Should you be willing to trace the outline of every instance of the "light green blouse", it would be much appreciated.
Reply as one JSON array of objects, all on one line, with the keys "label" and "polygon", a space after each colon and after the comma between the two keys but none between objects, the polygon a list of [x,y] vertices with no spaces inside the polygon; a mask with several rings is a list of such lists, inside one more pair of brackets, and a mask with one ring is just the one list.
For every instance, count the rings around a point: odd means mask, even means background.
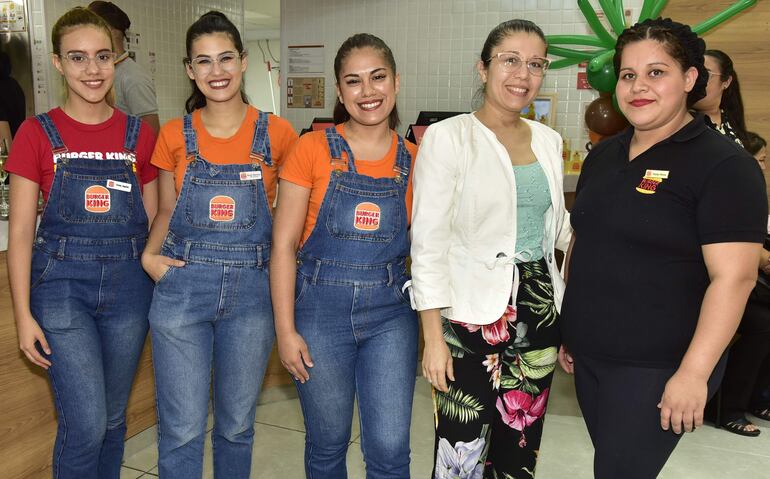
[{"label": "light green blouse", "polygon": [[[544,255],[542,247],[545,225],[545,213],[551,205],[550,192],[546,176],[538,161],[530,164],[513,166],[517,192],[517,235],[515,251],[520,252],[531,261],[540,260]],[[527,262],[526,260],[516,262]]]}]

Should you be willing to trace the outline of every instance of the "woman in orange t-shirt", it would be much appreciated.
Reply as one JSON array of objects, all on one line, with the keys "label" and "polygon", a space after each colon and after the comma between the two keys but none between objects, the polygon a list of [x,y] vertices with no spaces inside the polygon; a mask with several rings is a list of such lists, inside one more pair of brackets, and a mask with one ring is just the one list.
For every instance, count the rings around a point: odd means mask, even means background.
[{"label": "woman in orange t-shirt", "polygon": [[400,82],[392,52],[382,40],[370,34],[357,34],[345,40],[334,58],[338,100],[333,117],[338,126],[304,135],[287,159],[282,171],[271,261],[271,287],[279,352],[282,363],[295,378],[307,429],[305,459],[307,475],[316,478],[346,477],[345,459],[350,437],[354,398],[358,397],[364,458],[368,477],[409,477],[409,429],[416,368],[417,340],[417,317],[404,293],[407,285],[406,257],[409,253],[408,229],[411,198],[410,172],[416,148],[392,131],[399,122],[395,104]]},{"label": "woman in orange t-shirt", "polygon": [[142,261],[146,271],[156,282],[150,314],[159,421],[159,473],[165,478],[201,478],[210,388],[215,402],[213,434],[214,478],[249,478],[256,402],[274,339],[274,330],[267,269],[271,245],[272,213],[278,170],[284,156],[296,139],[296,134],[286,121],[250,107],[242,90],[243,73],[248,63],[237,28],[220,12],[208,12],[188,29],[186,69],[194,90],[186,105],[188,115],[164,124],[151,162],[160,169],[159,208]]}]

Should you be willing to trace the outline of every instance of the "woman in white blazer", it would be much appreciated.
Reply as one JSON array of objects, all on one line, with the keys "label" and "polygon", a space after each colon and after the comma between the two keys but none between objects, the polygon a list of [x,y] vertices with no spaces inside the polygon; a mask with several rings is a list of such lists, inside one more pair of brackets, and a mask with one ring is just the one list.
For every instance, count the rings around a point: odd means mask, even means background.
[{"label": "woman in white blazer", "polygon": [[540,28],[525,19],[504,22],[491,31],[483,47],[478,69],[484,88],[484,101],[478,112],[454,117],[427,128],[415,163],[411,250],[414,300],[421,314],[425,344],[422,371],[434,388],[436,427],[435,478],[442,478],[448,473],[464,471],[470,477],[519,476],[522,469],[534,471],[548,394],[559,345],[558,316],[564,285],[554,258],[554,248],[566,250],[570,235],[568,215],[564,208],[560,135],[541,123],[520,118],[520,114],[536,97],[549,63],[546,57],[546,40]]}]

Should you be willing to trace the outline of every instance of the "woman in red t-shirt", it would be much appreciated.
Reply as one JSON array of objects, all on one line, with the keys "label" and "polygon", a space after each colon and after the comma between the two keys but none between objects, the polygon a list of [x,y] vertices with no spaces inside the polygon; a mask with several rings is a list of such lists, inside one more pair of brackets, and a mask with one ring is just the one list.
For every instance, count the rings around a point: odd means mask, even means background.
[{"label": "woman in red t-shirt", "polygon": [[[157,171],[149,162],[155,139],[153,132],[136,117],[128,117],[113,107],[109,100],[112,90],[115,57],[109,29],[100,17],[85,9],[76,7],[63,15],[52,28],[53,65],[65,79],[67,98],[63,106],[25,121],[17,133],[12,154],[6,165],[11,177],[8,267],[20,348],[31,362],[48,370],[54,391],[59,423],[53,458],[53,471],[56,478],[118,477],[125,435],[125,412],[132,381],[148,328],[147,319],[153,284],[141,268],[140,256],[148,235],[148,221],[155,215],[157,192]],[[36,231],[38,197],[41,190],[47,203]]]}]

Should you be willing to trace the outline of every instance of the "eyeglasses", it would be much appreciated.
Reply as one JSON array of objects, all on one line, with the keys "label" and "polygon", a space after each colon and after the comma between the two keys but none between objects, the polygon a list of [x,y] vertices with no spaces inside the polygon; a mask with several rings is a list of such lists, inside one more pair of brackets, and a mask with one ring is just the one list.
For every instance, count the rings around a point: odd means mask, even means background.
[{"label": "eyeglasses", "polygon": [[720,79],[721,80],[724,78],[723,74],[706,69],[707,72],[709,77],[708,80],[715,77]]},{"label": "eyeglasses", "polygon": [[525,61],[515,54],[510,52],[500,52],[495,55],[486,61],[491,61],[494,57],[497,57],[504,72],[509,73],[517,72],[525,62],[530,73],[535,76],[543,76],[550,65],[550,60],[545,58],[535,57],[529,59]]},{"label": "eyeglasses", "polygon": [[240,61],[245,54],[246,53],[239,53],[227,52],[221,54],[214,59],[207,56],[201,56],[191,59],[188,58],[184,60],[192,69],[195,74],[202,76],[208,76],[212,71],[215,64],[218,64],[221,69],[228,72],[233,72],[238,69]]},{"label": "eyeglasses", "polygon": [[93,58],[79,52],[70,52],[63,55],[58,55],[59,59],[66,60],[76,67],[82,70],[87,69],[88,65],[93,61],[99,69],[106,69],[113,68],[117,55],[116,53],[106,51],[97,53]]}]

